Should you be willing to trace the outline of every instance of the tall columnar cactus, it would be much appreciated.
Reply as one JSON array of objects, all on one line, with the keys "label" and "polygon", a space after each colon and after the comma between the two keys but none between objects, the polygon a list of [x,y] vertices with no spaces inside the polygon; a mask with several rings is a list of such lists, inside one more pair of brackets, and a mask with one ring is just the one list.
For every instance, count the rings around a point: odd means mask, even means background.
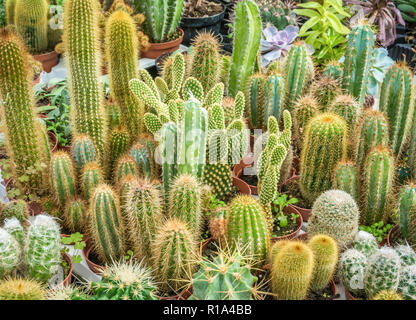
[{"label": "tall columnar cactus", "polygon": [[311,95],[307,95],[299,98],[294,107],[293,112],[294,128],[295,136],[297,140],[299,145],[301,145],[303,141],[305,131],[309,121],[319,112],[320,108],[318,103],[315,98]]},{"label": "tall columnar cactus", "polygon": [[137,143],[131,147],[129,151],[130,156],[134,159],[137,165],[138,171],[138,175],[143,178],[150,179],[156,177],[157,175],[153,152],[147,146]]},{"label": "tall columnar cactus", "polygon": [[185,223],[178,219],[170,219],[163,224],[161,228],[157,231],[152,247],[153,269],[158,280],[161,284],[161,289],[168,291],[172,289],[176,291],[180,290],[184,285],[188,283],[191,278],[193,273],[197,267],[197,243],[194,236]]},{"label": "tall columnar cactus", "polygon": [[14,200],[7,203],[5,205],[3,209],[0,214],[0,224],[2,224],[5,219],[13,218],[14,217],[18,219],[21,223],[25,222],[29,217],[29,212],[27,204],[24,200],[18,199],[19,200]]},{"label": "tall columnar cactus", "polygon": [[17,0],[7,0],[5,9],[6,11],[6,24],[9,25],[13,25],[15,22],[15,8]]},{"label": "tall columnar cactus", "polygon": [[361,223],[367,225],[371,225],[381,220],[386,222],[390,214],[391,198],[393,189],[395,168],[394,165],[394,157],[391,150],[386,147],[375,147],[369,154],[363,170],[364,177],[362,182]]},{"label": "tall columnar cactus", "polygon": [[34,221],[30,225],[27,231],[24,252],[25,259],[28,275],[34,279],[46,283],[58,272],[61,262],[61,247],[60,228],[56,221],[51,217],[43,214],[35,217]]},{"label": "tall columnar cactus", "polygon": [[364,279],[365,273],[367,266],[367,259],[365,255],[361,252],[356,249],[349,249],[341,254],[339,262],[339,275],[341,282],[349,292],[350,291],[352,294],[361,296],[364,295]]},{"label": "tall columnar cactus", "polygon": [[260,45],[262,24],[259,9],[254,0],[244,0],[237,3],[235,10],[234,37],[233,41],[234,45],[228,87],[228,94],[231,96],[235,96],[244,86],[248,77],[253,73],[257,55]]},{"label": "tall columnar cactus", "polygon": [[120,185],[119,184],[123,178],[129,175],[134,175],[132,176],[138,177],[138,170],[137,165],[133,158],[131,156],[125,155],[118,160],[114,170],[114,181],[116,185]]},{"label": "tall columnar cactus", "polygon": [[28,279],[12,278],[8,278],[0,282],[0,300],[44,300],[46,295],[45,289],[42,284],[35,280]]},{"label": "tall columnar cactus", "polygon": [[244,195],[240,195],[233,199],[227,210],[227,242],[233,249],[240,245],[247,250],[246,253],[254,258],[254,264],[260,264],[267,259],[270,243],[270,236],[265,215],[260,202],[250,196]]},{"label": "tall columnar cactus", "polygon": [[102,85],[99,79],[101,72],[101,50],[99,41],[100,37],[99,23],[100,15],[100,3],[96,0],[69,0],[65,1],[64,12],[64,31],[63,38],[66,51],[66,63],[69,73],[69,82],[70,98],[72,110],[72,130],[73,134],[85,134],[91,137],[101,156],[103,156],[107,133],[106,119],[106,115],[103,102],[103,94]]},{"label": "tall columnar cactus", "polygon": [[79,232],[85,232],[86,228],[87,214],[87,210],[85,201],[78,197],[68,200],[65,207],[64,216],[64,220],[66,228],[72,233]]},{"label": "tall columnar cactus", "polygon": [[108,62],[109,69],[110,89],[113,97],[119,104],[123,113],[123,118],[128,130],[129,134],[133,141],[135,140],[142,129],[144,110],[144,104],[136,98],[129,88],[129,82],[131,79],[138,78],[138,54],[139,46],[135,23],[133,18],[126,12],[119,10],[111,14],[106,23],[105,32],[105,39],[106,55]]},{"label": "tall columnar cactus", "polygon": [[364,104],[365,98],[367,91],[367,87],[370,74],[370,69],[372,62],[375,40],[375,36],[370,25],[363,25],[354,27],[348,37],[347,50],[346,49],[342,80],[342,89],[343,89],[356,98],[359,103],[360,107]]},{"label": "tall columnar cactus", "polygon": [[396,290],[399,284],[400,270],[400,258],[393,248],[384,247],[380,249],[369,258],[364,278],[364,285],[366,294],[368,298],[372,298],[383,290]]},{"label": "tall columnar cactus", "polygon": [[71,156],[73,160],[77,170],[78,174],[82,172],[83,167],[90,162],[99,162],[99,155],[91,138],[85,135],[78,135],[73,138],[71,149]]},{"label": "tall columnar cactus", "polygon": [[190,58],[190,75],[199,80],[203,87],[205,92],[208,92],[219,80],[222,65],[222,61],[220,53],[218,39],[209,33],[203,32],[196,37],[193,43],[193,49]]},{"label": "tall columnar cactus", "polygon": [[20,263],[21,253],[21,249],[19,244],[15,238],[3,228],[0,228],[0,278],[3,278],[14,272]]},{"label": "tall columnar cactus", "polygon": [[178,129],[176,124],[172,122],[167,122],[161,129],[161,143],[159,147],[161,160],[162,174],[162,179],[165,193],[168,194],[170,185],[177,174],[178,152],[177,154],[178,142]]},{"label": "tall columnar cactus", "polygon": [[103,184],[96,188],[91,198],[90,203],[88,225],[88,234],[90,235],[92,242],[94,251],[103,262],[109,263],[122,257],[124,253],[125,242],[124,237],[124,226],[117,196],[110,186]]},{"label": "tall columnar cactus", "polygon": [[42,130],[40,125],[36,120],[33,95],[31,86],[32,78],[32,74],[29,69],[28,62],[29,56],[20,38],[15,34],[9,30],[3,29],[0,34],[0,104],[2,107],[2,117],[5,121],[5,125],[6,147],[8,155],[13,163],[13,171],[14,181],[19,182],[18,178],[23,175],[27,175],[29,179],[25,185],[18,185],[23,194],[25,191],[41,193],[48,189],[48,170],[43,167],[39,168],[40,165],[47,166],[49,162],[49,145],[44,143]]},{"label": "tall columnar cactus", "polygon": [[36,54],[43,53],[48,49],[48,0],[16,0],[14,15],[14,25],[29,49],[30,52]]},{"label": "tall columnar cactus", "polygon": [[265,88],[266,78],[263,74],[257,73],[248,78],[246,81],[245,93],[247,109],[246,108],[246,113],[249,119],[251,127],[254,129],[258,129],[262,128],[263,116],[262,118],[263,113],[265,94]]},{"label": "tall columnar cactus", "polygon": [[414,113],[414,102],[415,98],[413,86],[413,73],[405,63],[401,62],[395,64],[388,70],[383,79],[380,90],[379,110],[385,114],[389,122],[390,145],[392,148],[395,155],[398,156],[401,154],[405,142],[408,137],[412,122],[412,118]]},{"label": "tall columnar cactus", "polygon": [[346,122],[348,129],[348,133],[352,136],[357,123],[361,113],[361,109],[358,103],[354,97],[350,95],[337,95],[329,106],[328,111],[332,112],[342,117]]},{"label": "tall columnar cactus", "polygon": [[389,127],[388,122],[386,118],[382,112],[378,111],[368,110],[364,110],[361,121],[358,126],[356,137],[357,140],[355,144],[355,157],[358,168],[362,175],[365,163],[370,151],[375,147],[381,145],[388,146],[389,142]]},{"label": "tall columnar cactus", "polygon": [[117,161],[123,154],[127,152],[130,142],[130,138],[127,130],[123,126],[114,127],[109,136],[109,140],[108,149],[106,156],[106,173],[107,177],[110,177],[114,171],[115,166]]},{"label": "tall columnar cactus", "polygon": [[293,241],[284,246],[274,258],[271,267],[271,287],[276,299],[283,300],[301,300],[306,299],[313,275],[314,265],[314,258],[312,250],[305,243],[298,241]]},{"label": "tall columnar cactus", "polygon": [[400,271],[399,286],[398,284],[397,292],[403,296],[405,300],[416,300],[416,265],[413,265],[405,267]]},{"label": "tall columnar cactus", "polygon": [[320,290],[325,289],[331,280],[335,272],[336,267],[338,262],[338,246],[335,240],[328,236],[324,235],[315,235],[309,240],[308,244],[311,249],[313,253],[314,259],[314,265],[312,281],[310,286],[312,290]]},{"label": "tall columnar cactus", "polygon": [[354,239],[354,242],[353,247],[364,254],[367,258],[368,257],[375,253],[379,247],[378,244],[377,239],[370,233],[363,231],[359,231],[356,235]]},{"label": "tall columnar cactus", "polygon": [[416,243],[416,186],[413,184],[409,184],[402,187],[399,192],[398,199],[398,210],[400,231],[401,235],[412,245]]},{"label": "tall columnar cactus", "polygon": [[138,2],[138,7],[139,12],[145,13],[146,19],[143,25],[144,33],[149,36],[151,42],[158,43],[168,41],[175,32],[180,21],[184,4],[184,0],[146,0]]},{"label": "tall columnar cactus", "polygon": [[277,120],[279,122],[282,116],[284,108],[285,93],[286,87],[285,81],[282,76],[277,74],[273,74],[268,77],[265,84],[264,106],[263,111],[263,128],[265,128],[268,120],[270,116],[274,116]]},{"label": "tall columnar cactus", "polygon": [[312,96],[316,99],[321,106],[323,111],[328,111],[327,107],[328,108],[333,102],[336,97],[341,94],[341,90],[339,86],[339,82],[331,77],[323,75],[318,81],[315,81],[311,88],[311,92]]},{"label": "tall columnar cactus", "polygon": [[290,49],[285,61],[285,70],[287,85],[286,90],[285,103],[286,109],[293,112],[295,103],[302,94],[305,88],[306,79],[307,61],[307,53],[306,46],[301,43],[295,43]]},{"label": "tall columnar cactus", "polygon": [[[128,174],[128,175],[122,178],[118,185],[119,198],[120,208],[121,208],[123,217],[127,217],[126,210],[126,205],[128,197],[128,195],[132,187],[137,181],[137,177],[131,174]],[[128,228],[128,225],[125,227]],[[124,220],[127,221],[127,219]]]},{"label": "tall columnar cactus", "polygon": [[337,164],[334,175],[335,175],[333,188],[344,191],[351,195],[355,201],[359,201],[358,186],[358,175],[357,170],[353,162],[346,160],[348,161],[342,161]]},{"label": "tall columnar cactus", "polygon": [[149,259],[151,256],[151,246],[155,236],[156,231],[160,226],[164,217],[162,210],[162,198],[160,192],[154,184],[146,180],[139,180],[131,185],[127,194],[126,201],[125,212],[128,223],[126,229],[130,243],[132,244],[132,250],[139,253],[142,259]]},{"label": "tall columnar cactus", "polygon": [[300,169],[300,186],[302,195],[312,203],[322,192],[331,188],[333,183],[333,173],[338,162],[346,156],[347,129],[345,121],[338,116],[332,114],[324,113],[316,116],[310,120],[305,133],[305,137],[301,154]]},{"label": "tall columnar cactus", "polygon": [[355,235],[358,231],[359,215],[360,214],[356,203],[350,195],[343,191],[339,190],[330,190],[325,192],[317,198],[312,208],[312,215],[309,221],[308,229],[308,233],[312,235],[317,234],[325,234],[330,236],[337,242],[340,249],[347,247],[353,240]]},{"label": "tall columnar cactus", "polygon": [[25,233],[25,229],[21,223],[20,221],[15,218],[5,219],[3,227],[9,234],[13,236],[20,246],[20,248],[23,248],[24,244]]},{"label": "tall columnar cactus", "polygon": [[76,194],[76,180],[72,161],[69,155],[65,152],[61,151],[58,151],[53,154],[51,159],[50,166],[51,182],[50,182],[53,194],[55,198],[56,203],[63,207],[64,207],[68,200]]},{"label": "tall columnar cactus", "polygon": [[85,200],[89,203],[91,197],[96,187],[104,182],[104,177],[101,169],[97,162],[91,162],[86,164],[83,168],[80,180],[80,186]]}]

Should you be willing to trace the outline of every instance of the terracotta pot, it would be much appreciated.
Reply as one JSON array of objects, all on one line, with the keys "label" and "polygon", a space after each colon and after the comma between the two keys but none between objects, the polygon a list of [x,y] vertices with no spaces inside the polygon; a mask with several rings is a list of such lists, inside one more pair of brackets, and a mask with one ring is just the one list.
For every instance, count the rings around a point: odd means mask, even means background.
[{"label": "terracotta pot", "polygon": [[44,213],[44,209],[43,208],[42,203],[41,203],[37,201],[30,201],[29,203],[28,201],[28,205],[29,211],[32,213],[30,214],[34,216]]},{"label": "terracotta pot", "polygon": [[59,56],[57,52],[55,51],[53,51],[48,53],[37,55],[33,55],[34,59],[42,63],[43,69],[44,71],[48,73],[52,71],[50,70],[59,63]]},{"label": "terracotta pot", "polygon": [[180,37],[177,39],[168,42],[160,43],[150,43],[150,45],[149,49],[145,52],[141,52],[140,54],[142,58],[156,59],[158,57],[163,54],[167,52],[173,52],[179,49],[179,47],[183,40],[184,35],[184,31],[181,29],[179,29],[180,33]]},{"label": "terracotta pot", "polygon": [[400,234],[400,229],[398,224],[391,229],[390,230],[387,236],[386,242],[389,247],[391,247],[393,243],[394,237],[392,236]]},{"label": "terracotta pot", "polygon": [[[245,165],[243,161],[243,159],[239,164],[235,165],[233,169],[233,176],[243,181],[241,178],[243,171],[243,169],[252,166],[250,165]],[[258,195],[258,191],[257,186],[251,185],[250,185],[246,183],[249,187],[251,191],[251,194],[256,195]]]},{"label": "terracotta pot", "polygon": [[63,286],[69,286],[71,284],[73,268],[73,263],[71,257],[66,253],[64,253],[64,258],[69,264],[70,268],[67,276],[64,280],[63,282]]},{"label": "terracotta pot", "polygon": [[49,131],[48,130],[48,135],[51,142],[53,146],[52,148],[52,152],[56,151],[56,150],[58,146],[58,141],[57,137],[53,132]]},{"label": "terracotta pot", "polygon": [[91,270],[93,272],[97,274],[101,274],[104,268],[104,267],[97,264],[89,260],[89,256],[91,252],[91,247],[87,245],[82,251],[82,254],[88,266]]},{"label": "terracotta pot", "polygon": [[345,295],[348,301],[349,300],[362,300],[358,298],[357,298],[350,293],[346,288],[345,291]]},{"label": "terracotta pot", "polygon": [[251,190],[248,184],[242,180],[236,177],[234,177],[233,176],[232,181],[233,186],[235,186],[239,189],[240,193],[248,195],[251,195]]},{"label": "terracotta pot", "polygon": [[303,220],[302,216],[297,210],[292,207],[288,206],[283,209],[284,212],[288,214],[293,213],[297,214],[299,215],[297,219],[298,228],[294,231],[291,233],[287,235],[276,237],[272,237],[271,239],[272,243],[283,240],[291,240],[295,238],[297,236],[303,225]]}]

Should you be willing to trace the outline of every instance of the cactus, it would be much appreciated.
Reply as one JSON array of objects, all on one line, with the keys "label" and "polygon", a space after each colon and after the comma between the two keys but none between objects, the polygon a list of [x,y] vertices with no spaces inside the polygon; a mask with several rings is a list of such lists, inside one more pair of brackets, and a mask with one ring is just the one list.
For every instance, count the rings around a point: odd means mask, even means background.
[{"label": "cactus", "polygon": [[138,2],[138,11],[144,13],[146,17],[143,27],[145,34],[149,36],[151,42],[158,43],[169,41],[175,33],[179,23],[184,5],[184,0],[160,0],[156,1],[152,0],[146,0]]},{"label": "cactus", "polygon": [[341,66],[339,62],[335,60],[331,60],[324,66],[323,73],[324,76],[329,76],[338,81],[339,82],[341,81],[342,77],[342,73],[343,71]]},{"label": "cactus", "polygon": [[80,184],[83,195],[85,200],[89,202],[94,191],[96,187],[104,182],[103,174],[99,165],[95,162],[90,162],[85,165],[82,172]]},{"label": "cactus", "polygon": [[27,232],[24,250],[25,259],[27,270],[27,274],[32,278],[42,282],[46,283],[58,272],[61,262],[61,247],[60,228],[56,221],[51,216],[43,215],[37,215],[34,220],[30,225]]},{"label": "cactus", "polygon": [[16,0],[14,12],[14,24],[18,32],[21,36],[28,48],[30,52],[36,54],[43,53],[47,50],[48,46],[48,2],[45,0]]},{"label": "cactus", "polygon": [[382,290],[375,296],[374,296],[372,300],[404,300],[402,296],[398,293],[393,290]]},{"label": "cactus", "polygon": [[14,25],[15,21],[15,8],[17,0],[6,0],[6,8],[5,6],[6,14],[6,25]]},{"label": "cactus", "polygon": [[326,288],[332,279],[335,272],[336,267],[338,260],[338,246],[336,242],[331,237],[324,235],[315,235],[309,240],[308,244],[311,249],[313,253],[314,261],[314,266],[312,280],[310,286],[311,290],[319,291]]},{"label": "cactus", "polygon": [[126,129],[122,126],[118,126],[113,129],[110,134],[109,139],[108,151],[106,157],[106,173],[107,177],[110,177],[114,171],[117,161],[123,154],[127,152],[130,142],[130,138],[128,133]]},{"label": "cactus", "polygon": [[352,136],[357,123],[360,116],[361,110],[357,102],[353,96],[349,95],[337,95],[333,100],[329,107],[328,111],[332,112],[338,115],[343,118],[346,122],[348,129],[348,135]]},{"label": "cactus", "polygon": [[156,300],[156,285],[151,274],[151,270],[140,263],[131,260],[128,262],[114,263],[106,267],[105,268],[102,274],[102,279],[97,282],[92,282],[90,286],[92,293],[91,300]]},{"label": "cactus", "polygon": [[30,279],[8,278],[0,282],[0,300],[45,300],[45,290],[42,284],[34,280]]},{"label": "cactus", "polygon": [[311,92],[312,96],[316,99],[322,108],[322,111],[326,112],[328,107],[333,104],[334,100],[337,96],[341,95],[341,90],[338,81],[334,80],[331,76],[322,76],[318,81],[314,82],[311,88]]},{"label": "cactus", "polygon": [[66,203],[71,197],[75,196],[76,192],[76,180],[72,161],[69,155],[62,151],[56,151],[52,156],[50,165],[51,179],[51,187],[57,204],[63,207]]},{"label": "cactus", "polygon": [[228,94],[234,97],[238,91],[242,89],[245,84],[248,77],[253,73],[257,55],[260,45],[262,24],[259,9],[254,0],[244,0],[237,3],[235,7],[234,37],[233,44],[234,42],[228,87]]},{"label": "cactus", "polygon": [[415,98],[412,86],[413,86],[413,71],[402,62],[395,64],[388,70],[383,79],[380,90],[379,110],[385,114],[389,123],[390,145],[395,155],[398,156],[402,153],[404,144],[408,137],[414,111],[414,104]]},{"label": "cactus", "polygon": [[100,17],[100,3],[96,0],[67,0],[64,6],[64,30],[63,39],[66,51],[66,64],[68,68],[69,80],[68,84],[70,95],[72,114],[72,131],[74,135],[81,134],[86,134],[92,139],[103,161],[104,149],[107,135],[106,116],[103,100],[103,92],[102,85],[99,79],[101,72],[100,41],[99,19]]},{"label": "cactus", "polygon": [[221,245],[225,244],[227,233],[226,207],[221,207],[214,210],[214,212],[210,212],[211,216],[210,220],[209,218],[209,229],[212,239]]},{"label": "cactus", "polygon": [[416,254],[414,250],[410,246],[406,244],[407,245],[400,245],[394,248],[396,252],[399,256],[401,261],[401,265],[403,268],[407,266],[414,265],[416,264]]},{"label": "cactus", "polygon": [[267,259],[270,243],[270,236],[265,216],[260,202],[250,196],[245,195],[241,195],[234,198],[227,209],[227,241],[233,250],[238,244],[247,249],[246,254],[254,258],[254,265],[260,264]]},{"label": "cactus", "polygon": [[244,259],[237,251],[230,254],[221,251],[213,260],[203,257],[199,271],[194,274],[192,282],[193,294],[189,300],[252,300],[252,288],[257,279],[251,273],[250,266],[244,263]]},{"label": "cactus", "polygon": [[282,116],[284,108],[285,92],[286,85],[284,79],[281,75],[275,74],[269,76],[266,81],[265,86],[264,102],[263,113],[263,128],[264,128],[270,116],[274,116],[277,120],[279,122]]},{"label": "cactus", "polygon": [[320,195],[316,200],[312,208],[312,215],[308,222],[308,232],[310,235],[319,234],[325,234],[330,236],[337,242],[340,249],[347,247],[353,240],[355,235],[358,231],[359,215],[359,211],[356,203],[352,197],[344,191],[338,190],[329,190]]},{"label": "cactus", "polygon": [[85,201],[80,198],[76,197],[72,199],[69,199],[66,205],[64,213],[64,220],[66,228],[72,233],[79,232],[83,232],[86,228],[87,213]]},{"label": "cactus", "polygon": [[122,115],[120,106],[116,104],[107,104],[105,106],[107,117],[107,123],[110,130],[117,126],[122,125]]},{"label": "cactus", "polygon": [[125,243],[124,240],[124,226],[121,214],[118,200],[115,193],[110,186],[103,184],[96,188],[91,198],[90,203],[88,226],[89,234],[91,238],[94,251],[102,262],[111,262],[119,259],[123,256]]},{"label": "cactus", "polygon": [[127,225],[127,231],[129,240],[133,247],[132,248],[134,252],[138,252],[143,259],[148,259],[151,255],[151,245],[154,239],[155,231],[160,225],[164,217],[162,210],[162,198],[160,192],[155,185],[146,180],[139,180],[130,186],[128,193],[127,191],[125,210],[128,222]]},{"label": "cactus", "polygon": [[400,232],[403,237],[412,245],[416,243],[416,186],[412,183],[402,187],[399,192],[398,197],[398,208],[399,222]]},{"label": "cactus", "polygon": [[126,218],[125,221],[127,224],[127,216],[126,209],[127,198],[132,186],[136,183],[137,179],[137,177],[132,174],[128,174],[121,179],[118,185],[119,199],[120,207],[122,211],[122,215]]},{"label": "cactus", "polygon": [[370,74],[370,69],[372,62],[375,41],[375,37],[374,33],[369,25],[363,25],[354,27],[348,36],[347,51],[346,49],[342,78],[342,89],[347,91],[351,95],[355,97],[361,108],[364,103],[367,91],[367,87]]},{"label": "cactus", "polygon": [[71,148],[71,156],[73,160],[77,170],[78,174],[82,172],[83,167],[90,162],[99,162],[99,155],[96,150],[95,146],[91,138],[85,135],[79,135],[74,137]]},{"label": "cactus", "polygon": [[320,107],[315,99],[312,95],[307,95],[299,98],[294,107],[293,112],[294,126],[295,136],[297,140],[299,145],[301,145],[304,138],[304,134],[309,121],[311,119],[320,111]]},{"label": "cactus", "polygon": [[20,246],[20,248],[23,248],[24,244],[25,232],[25,230],[20,221],[15,218],[5,219],[3,227],[9,234],[13,236]]},{"label": "cactus", "polygon": [[294,106],[298,99],[302,94],[305,89],[306,78],[307,62],[307,52],[306,47],[304,44],[297,42],[291,47],[285,61],[285,70],[287,85],[286,89],[285,102],[286,109],[290,111],[294,111]]},{"label": "cactus", "polygon": [[399,284],[400,268],[400,259],[397,253],[392,248],[384,247],[375,252],[368,260],[368,266],[367,266],[364,278],[364,286],[367,297],[371,299],[383,290],[397,290]]},{"label": "cactus", "polygon": [[21,253],[21,249],[16,239],[4,229],[0,228],[0,278],[3,278],[8,275],[15,271],[20,263]]},{"label": "cactus", "polygon": [[83,292],[83,290],[79,288],[72,285],[66,286],[62,284],[58,285],[57,285],[51,289],[48,290],[46,294],[46,300],[51,300],[55,301],[57,300],[62,301],[83,300],[88,300],[88,299],[87,295]]},{"label": "cactus", "polygon": [[[40,194],[44,192],[48,189],[48,172],[45,168],[49,162],[49,145],[44,143],[42,130],[40,125],[36,120],[33,95],[31,86],[32,76],[27,63],[29,56],[20,38],[11,31],[6,29],[0,30],[0,97],[2,109],[2,117],[5,121],[5,136],[6,148],[8,155],[14,166],[12,166],[13,171],[14,181],[19,182],[18,178],[23,175],[27,175],[29,179],[25,185],[17,184],[22,193],[31,192]],[[29,169],[32,173],[28,173]]]},{"label": "cactus", "polygon": [[364,110],[361,121],[358,125],[358,129],[356,135],[358,140],[355,144],[355,157],[358,168],[361,174],[363,173],[365,162],[367,158],[370,151],[375,147],[381,145],[388,146],[389,143],[388,122],[386,118],[382,112],[370,110]]},{"label": "cactus", "polygon": [[192,76],[199,80],[203,87],[205,92],[207,92],[218,83],[220,75],[222,62],[217,38],[211,34],[206,32],[202,32],[194,39],[192,52],[190,58],[190,66],[191,76]]},{"label": "cactus", "polygon": [[219,200],[223,200],[231,193],[232,187],[232,173],[230,167],[226,164],[217,163],[215,164],[206,164],[204,170],[203,181],[207,184],[213,188],[213,192]]},{"label": "cactus", "polygon": [[355,201],[359,201],[358,188],[358,179],[357,174],[358,176],[357,170],[353,162],[349,161],[340,161],[337,165],[335,169],[335,173],[334,182],[333,188],[344,191],[351,195]]},{"label": "cactus", "polygon": [[129,151],[129,155],[135,160],[138,170],[138,176],[143,178],[150,179],[156,176],[156,170],[152,150],[145,146],[140,143],[137,143],[131,147]]},{"label": "cactus", "polygon": [[269,256],[269,260],[271,264],[272,264],[277,254],[288,244],[292,242],[289,240],[281,240],[276,242],[275,242],[271,248]]},{"label": "cactus", "polygon": [[394,165],[394,158],[391,150],[383,146],[379,147],[375,147],[369,154],[363,171],[364,177],[362,184],[361,219],[361,223],[369,226],[381,220],[386,222],[390,214],[390,199],[393,188],[395,168]]},{"label": "cactus", "polygon": [[153,269],[158,280],[161,284],[160,286],[162,290],[169,291],[171,290],[178,291],[189,281],[198,265],[196,257],[197,243],[194,236],[185,223],[178,219],[174,218],[167,221],[162,226],[157,232],[152,247]]},{"label": "cactus", "polygon": [[22,223],[26,221],[29,217],[29,212],[27,204],[24,200],[18,199],[20,200],[14,200],[7,203],[6,203],[4,208],[0,214],[0,224],[2,224],[3,223],[5,219],[13,218],[13,217],[17,219]]},{"label": "cactus", "polygon": [[231,67],[231,57],[227,55],[222,55],[221,58],[221,65],[220,80],[225,86],[225,92],[228,92],[228,88],[229,78]]},{"label": "cactus", "polygon": [[165,194],[168,194],[170,185],[172,181],[177,175],[177,171],[178,155],[176,151],[178,142],[178,131],[177,126],[172,122],[164,124],[161,130],[161,143],[159,147],[161,160],[162,172],[162,178]]},{"label": "cactus", "polygon": [[307,245],[300,241],[294,241],[285,245],[273,259],[271,267],[271,291],[275,294],[275,298],[281,300],[301,300],[306,299],[309,288],[313,277],[314,265],[314,258],[312,250]]},{"label": "cactus", "polygon": [[128,130],[129,134],[133,142],[142,130],[142,124],[144,112],[144,104],[136,98],[129,88],[129,82],[131,79],[138,78],[138,53],[139,47],[135,21],[128,13],[121,10],[118,10],[111,14],[106,23],[105,32],[106,56],[108,61],[109,71],[110,89],[113,97],[120,106],[123,113],[123,118]]},{"label": "cactus", "polygon": [[353,243],[354,248],[362,253],[367,257],[369,257],[377,251],[378,247],[378,243],[376,238],[371,234],[367,232],[363,231],[359,231],[356,235],[354,239],[354,245]]},{"label": "cactus", "polygon": [[137,165],[135,161],[131,156],[125,155],[118,160],[118,161],[115,167],[114,174],[114,180],[117,186],[119,184],[123,178],[130,174],[134,176],[138,177],[138,172]]},{"label": "cactus", "polygon": [[345,157],[346,153],[346,138],[347,130],[345,121],[338,116],[332,114],[324,113],[316,116],[310,120],[305,133],[305,137],[301,154],[300,167],[300,188],[303,196],[308,200],[312,202],[323,192],[331,188],[333,184],[334,172],[336,166],[339,161]]},{"label": "cactus", "polygon": [[361,252],[355,249],[348,249],[341,254],[339,262],[339,275],[341,282],[345,287],[349,291],[353,294],[359,296],[363,296],[365,292],[364,289],[364,279],[365,273],[367,266],[367,259],[365,255]]},{"label": "cactus", "polygon": [[264,25],[271,23],[273,25],[279,30],[283,30],[290,25],[295,26],[298,24],[297,17],[294,13],[293,10],[295,6],[293,2],[279,0],[277,1],[257,0],[261,13],[262,21]]},{"label": "cactus", "polygon": [[398,284],[397,292],[403,296],[405,300],[416,300],[416,265],[413,265],[405,267],[400,271],[399,286]]},{"label": "cactus", "polygon": [[246,111],[248,117],[250,122],[251,127],[255,129],[259,129],[263,127],[263,112],[265,95],[265,91],[266,77],[262,74],[258,73],[249,77],[246,82],[245,93],[245,97],[248,107]]}]

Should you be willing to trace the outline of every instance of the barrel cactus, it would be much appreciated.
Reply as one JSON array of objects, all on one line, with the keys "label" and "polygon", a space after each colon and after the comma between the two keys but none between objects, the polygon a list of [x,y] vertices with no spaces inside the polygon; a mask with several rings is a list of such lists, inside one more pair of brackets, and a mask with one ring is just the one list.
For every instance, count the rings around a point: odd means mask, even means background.
[{"label": "barrel cactus", "polygon": [[85,135],[78,135],[73,138],[71,149],[71,156],[77,169],[77,172],[80,173],[85,165],[90,162],[99,162],[99,155],[96,150],[96,148],[91,138]]},{"label": "barrel cactus", "polygon": [[91,162],[86,164],[83,168],[82,173],[80,179],[80,186],[85,200],[89,203],[91,197],[96,187],[104,182],[104,177],[101,168],[97,162]]},{"label": "barrel cactus", "polygon": [[64,214],[64,220],[66,228],[72,233],[79,232],[83,232],[86,230],[87,212],[86,204],[84,200],[78,197],[74,197],[76,198],[69,199],[65,207]]},{"label": "barrel cactus", "polygon": [[405,300],[416,300],[416,265],[409,265],[411,266],[404,267],[400,272],[399,284],[397,290],[397,292],[403,296]]},{"label": "barrel cactus", "polygon": [[5,204],[5,206],[1,212],[0,215],[0,225],[5,219],[9,219],[14,217],[20,221],[22,223],[24,223],[29,217],[29,210],[27,204],[24,200],[18,199],[19,200],[14,200],[9,202]]},{"label": "barrel cactus", "polygon": [[373,297],[373,300],[404,300],[402,296],[398,293],[393,290],[381,290],[377,295]]},{"label": "barrel cactus", "polygon": [[349,249],[341,254],[339,262],[339,275],[341,282],[345,287],[348,291],[355,295],[360,296],[365,295],[364,286],[364,278],[367,266],[367,259],[365,255],[361,252],[355,249]]},{"label": "barrel cactus", "polygon": [[312,96],[316,99],[322,108],[323,111],[328,111],[328,108],[332,105],[334,101],[341,93],[341,89],[338,81],[329,76],[324,75],[316,81],[311,87],[311,92]]},{"label": "barrel cactus", "polygon": [[107,177],[110,178],[114,171],[117,161],[121,156],[127,152],[130,142],[130,137],[126,128],[122,126],[119,126],[112,129],[109,136],[109,141],[108,148],[105,159],[105,169]]},{"label": "barrel cactus", "polygon": [[404,186],[400,189],[398,197],[399,201],[398,204],[399,224],[401,235],[412,245],[416,243],[416,186],[413,184],[409,184]]},{"label": "barrel cactus", "polygon": [[346,122],[348,130],[349,135],[352,135],[356,127],[356,125],[361,114],[361,109],[358,103],[354,97],[350,95],[337,95],[333,100],[329,106],[328,111],[332,112],[338,115],[343,118]]},{"label": "barrel cactus", "polygon": [[295,136],[297,140],[299,145],[301,145],[303,141],[305,131],[309,121],[319,112],[320,107],[318,103],[314,97],[310,95],[306,95],[299,98],[295,105],[293,109],[294,128]]},{"label": "barrel cactus", "polygon": [[43,285],[37,281],[32,279],[12,278],[8,278],[0,282],[0,300],[44,300],[46,295],[45,289]]},{"label": "barrel cactus", "polygon": [[138,170],[136,161],[130,156],[126,155],[122,155],[118,160],[115,166],[114,171],[114,182],[115,182],[117,186],[125,176],[132,174],[131,175],[138,177]]},{"label": "barrel cactus", "polygon": [[367,232],[363,231],[359,231],[356,235],[354,239],[354,243],[353,244],[354,248],[361,252],[367,257],[371,256],[373,254],[377,251],[378,247],[378,243],[376,238],[371,234]]}]

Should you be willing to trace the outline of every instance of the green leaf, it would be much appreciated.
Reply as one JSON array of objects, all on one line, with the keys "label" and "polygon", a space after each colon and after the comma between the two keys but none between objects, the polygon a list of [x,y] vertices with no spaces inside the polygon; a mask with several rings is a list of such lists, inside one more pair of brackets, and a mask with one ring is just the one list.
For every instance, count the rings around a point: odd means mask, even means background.
[{"label": "green leaf", "polygon": [[328,20],[333,28],[339,33],[344,34],[349,34],[350,30],[342,24],[339,20],[333,13],[327,12],[327,16]]},{"label": "green leaf", "polygon": [[325,0],[325,2],[330,4],[338,13],[346,17],[351,17],[351,15],[345,11],[344,10],[341,5],[334,0]]},{"label": "green leaf", "polygon": [[306,31],[310,29],[320,21],[320,18],[318,17],[314,17],[305,22],[299,32],[299,36],[304,36]]},{"label": "green leaf", "polygon": [[298,15],[306,16],[311,18],[316,17],[321,17],[321,15],[317,12],[313,10],[307,9],[294,9],[293,11]]}]

